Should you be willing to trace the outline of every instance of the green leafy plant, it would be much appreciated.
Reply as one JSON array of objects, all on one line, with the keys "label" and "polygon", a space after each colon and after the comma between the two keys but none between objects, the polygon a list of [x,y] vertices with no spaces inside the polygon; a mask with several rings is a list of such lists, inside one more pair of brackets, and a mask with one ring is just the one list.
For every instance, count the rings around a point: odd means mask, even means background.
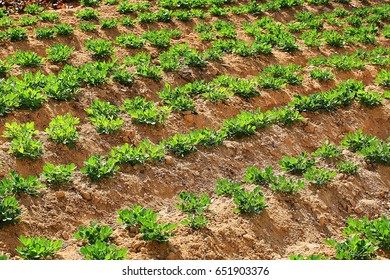
[{"label": "green leafy plant", "polygon": [[142,221],[142,225],[140,229],[140,231],[143,235],[143,240],[148,241],[156,241],[162,243],[169,242],[168,238],[175,235],[176,234],[172,231],[177,227],[177,224],[167,223],[161,222],[163,223],[158,223],[147,220],[146,221]]},{"label": "green leafy plant", "polygon": [[361,128],[354,133],[351,132],[347,134],[341,142],[341,146],[346,148],[354,152],[362,150],[362,149],[370,146],[372,142],[376,140],[376,138],[370,135],[364,134]]},{"label": "green leafy plant", "polygon": [[386,250],[390,250],[390,220],[386,216],[382,216],[379,218],[370,221],[367,216],[360,220],[356,219],[348,218],[348,225],[343,232],[348,235],[353,234],[357,234],[362,236],[368,239],[374,244],[380,248]]},{"label": "green leafy plant", "polygon": [[41,141],[33,139],[29,137],[17,137],[19,138],[14,138],[11,143],[11,148],[7,151],[11,154],[14,154],[16,157],[21,158],[25,158],[36,159],[43,154],[43,144]]},{"label": "green leafy plant", "polygon": [[270,115],[267,113],[261,113],[259,110],[254,112],[248,112],[244,111],[239,114],[234,118],[225,120],[223,126],[221,130],[226,133],[226,137],[242,137],[251,135],[255,134],[256,130],[260,128],[264,128],[271,124]]},{"label": "green leafy plant", "polygon": [[376,83],[383,86],[390,87],[390,71],[388,71],[384,69],[382,69],[377,75],[377,77],[375,81]]},{"label": "green leafy plant", "polygon": [[164,141],[164,145],[167,150],[178,156],[183,157],[192,152],[196,152],[196,139],[185,134],[176,134]]},{"label": "green leafy plant", "polygon": [[19,254],[22,259],[33,260],[42,259],[46,259],[48,256],[53,257],[57,251],[61,249],[63,242],[60,240],[50,240],[45,237],[32,237],[28,238],[23,236],[18,237],[20,241],[23,245],[23,247],[17,247],[16,250]]},{"label": "green leafy plant", "polygon": [[20,124],[15,122],[10,123],[6,122],[8,123],[5,123],[5,129],[3,132],[3,136],[6,138],[11,140],[15,138],[26,137],[30,137],[39,133],[39,131],[34,129],[34,122],[29,122]]},{"label": "green leafy plant", "polygon": [[217,195],[222,195],[233,196],[235,192],[240,191],[244,188],[243,187],[239,182],[233,182],[228,179],[217,179],[216,183],[216,187],[215,191]]},{"label": "green leafy plant", "polygon": [[337,173],[334,171],[330,171],[325,168],[320,169],[308,168],[304,174],[303,174],[306,180],[307,180],[314,185],[319,186],[323,186],[327,184],[329,182],[335,177]]},{"label": "green leafy plant", "polygon": [[3,178],[0,184],[1,190],[2,188],[6,195],[7,194],[14,194],[25,193],[31,195],[38,195],[39,193],[39,189],[41,189],[45,187],[46,186],[39,182],[37,177],[35,176],[29,176],[26,178],[24,178],[14,170],[9,172],[9,178]]},{"label": "green leafy plant", "polygon": [[135,123],[141,124],[156,125],[154,124],[164,123],[169,116],[170,112],[169,108],[165,106],[156,106],[153,101],[147,101],[145,98],[137,96],[135,99],[129,100],[131,99],[126,99],[122,107],[132,118],[132,121]]},{"label": "green leafy plant", "polygon": [[117,11],[122,14],[126,14],[133,13],[137,11],[142,11],[146,10],[150,8],[150,4],[147,2],[141,2],[131,3],[128,1],[122,1],[117,7]]},{"label": "green leafy plant", "polygon": [[282,160],[278,161],[283,171],[290,172],[294,174],[301,174],[311,167],[315,164],[315,160],[313,159],[308,159],[308,157],[307,153],[303,152],[298,156],[296,157],[292,157],[284,156]]},{"label": "green leafy plant", "polygon": [[46,163],[43,167],[42,177],[48,185],[56,185],[69,183],[71,178],[73,175],[75,168],[76,170],[76,165],[73,163],[66,165],[55,165],[50,163]]},{"label": "green leafy plant", "polygon": [[199,229],[207,227],[207,226],[209,223],[205,215],[199,215],[188,213],[187,215],[187,219],[183,220],[181,223],[182,225],[187,226],[187,225],[194,230],[199,230]]},{"label": "green leafy plant", "polygon": [[35,35],[37,39],[52,39],[54,38],[56,34],[56,30],[55,28],[45,27],[43,28],[36,28],[35,31]]},{"label": "green leafy plant", "polygon": [[211,90],[202,94],[202,97],[214,103],[218,102],[222,102],[226,101],[233,96],[233,92],[230,90],[226,88],[220,87],[222,88],[211,88]]},{"label": "green leafy plant", "polygon": [[233,198],[234,196],[234,203],[235,203],[237,207],[234,211],[236,213],[252,213],[259,214],[263,212],[268,206],[265,201],[265,197],[264,196],[261,192],[259,187],[257,187],[251,192],[244,190],[239,191],[234,193]]},{"label": "green leafy plant", "polygon": [[100,0],[80,0],[81,5],[83,6],[92,7],[96,7],[100,6],[101,2],[100,4]]},{"label": "green leafy plant", "polygon": [[4,254],[0,255],[0,260],[8,260],[8,256]]},{"label": "green leafy plant", "polygon": [[57,34],[59,35],[66,36],[73,35],[74,33],[74,28],[70,25],[63,23],[61,23],[56,25],[55,24],[54,28]]},{"label": "green leafy plant", "polygon": [[381,106],[382,104],[383,99],[381,95],[380,94],[376,92],[366,91],[358,91],[356,95],[356,99],[363,105],[371,108]]},{"label": "green leafy plant", "polygon": [[29,26],[36,25],[38,21],[38,19],[34,16],[29,16],[25,15],[20,18],[18,23],[22,26]]},{"label": "green leafy plant", "polygon": [[2,198],[3,194],[0,197],[0,225],[8,223],[16,223],[19,221],[19,217],[22,213],[17,200],[15,197],[11,196],[6,197]]},{"label": "green leafy plant", "polygon": [[352,175],[356,174],[359,169],[360,169],[360,166],[356,164],[349,161],[345,161],[343,162],[337,162],[337,167],[339,171],[340,172],[344,174]]},{"label": "green leafy plant", "polygon": [[60,20],[59,14],[55,12],[43,12],[38,16],[40,20],[40,21],[47,22],[55,22]]},{"label": "green leafy plant", "polygon": [[270,183],[270,187],[274,190],[280,192],[293,193],[305,187],[304,183],[300,180],[288,179],[286,177],[282,176],[277,176],[276,179],[271,182]]},{"label": "green leafy plant", "polygon": [[58,143],[69,145],[73,144],[78,140],[79,136],[75,125],[79,124],[80,120],[76,117],[72,117],[70,113],[65,114],[67,115],[60,115],[53,119],[51,121],[45,131],[49,134],[49,138]]},{"label": "green leafy plant", "polygon": [[123,85],[129,86],[133,84],[135,81],[135,75],[127,70],[123,69],[124,70],[117,70],[113,72],[112,79],[117,82],[118,82]]},{"label": "green leafy plant", "polygon": [[112,46],[111,42],[107,40],[102,39],[98,39],[94,40],[86,39],[85,44],[86,49],[92,53],[92,57],[96,59],[100,59],[109,57],[114,54],[115,49]]},{"label": "green leafy plant", "polygon": [[118,223],[124,223],[126,228],[127,227],[140,226],[143,220],[157,221],[157,216],[152,209],[147,209],[139,205],[131,205],[130,209],[128,209],[118,210]]},{"label": "green leafy plant", "polygon": [[100,14],[101,13],[91,8],[87,8],[85,9],[75,13],[75,16],[84,20],[97,20]]},{"label": "green leafy plant", "polygon": [[263,172],[255,167],[248,167],[246,172],[245,175],[245,182],[252,184],[264,185],[268,185],[273,182],[277,179],[273,173],[273,167],[271,166],[267,166]]},{"label": "green leafy plant", "polygon": [[196,194],[187,192],[186,191],[182,191],[179,195],[178,197],[181,201],[181,203],[176,205],[176,208],[186,213],[195,213],[199,215],[203,213],[203,211],[208,209],[211,200],[208,195],[204,193],[198,197]]},{"label": "green leafy plant", "polygon": [[210,146],[221,145],[226,136],[224,132],[219,132],[215,130],[211,130],[207,128],[203,128],[205,129],[197,130],[192,130],[187,136],[193,139],[194,139],[194,143],[196,143],[196,145],[203,146]]},{"label": "green leafy plant", "polygon": [[313,254],[305,257],[303,255],[299,254],[297,255],[290,255],[290,260],[329,260],[329,257],[327,257],[321,254],[315,255],[317,254]]},{"label": "green leafy plant", "polygon": [[345,42],[344,37],[344,36],[339,33],[338,32],[333,30],[328,30],[330,31],[326,31],[323,33],[323,37],[325,41],[325,42],[331,46],[338,47],[343,47]]},{"label": "green leafy plant", "polygon": [[74,237],[77,239],[82,239],[88,241],[89,244],[94,244],[98,242],[103,242],[107,243],[111,237],[113,230],[112,228],[106,225],[100,225],[96,222],[91,222],[90,227],[78,226],[78,231],[74,233]]},{"label": "green leafy plant", "polygon": [[93,117],[101,115],[108,117],[112,116],[113,117],[118,117],[119,115],[120,109],[116,106],[107,101],[103,101],[97,99],[92,102],[91,108],[86,108],[85,110],[89,116],[89,117]]},{"label": "green leafy plant", "polygon": [[43,7],[35,3],[31,3],[33,4],[29,4],[25,7],[24,7],[23,11],[28,14],[33,15],[41,13],[44,9]]},{"label": "green leafy plant", "polygon": [[96,31],[96,25],[90,22],[83,22],[78,25],[78,27],[79,29],[85,32],[89,32]]},{"label": "green leafy plant", "polygon": [[124,17],[119,20],[120,24],[121,24],[127,27],[131,27],[135,25],[136,24],[136,20],[135,20],[130,17]]},{"label": "green leafy plant", "polygon": [[151,209],[146,209],[139,205],[132,205],[130,209],[119,210],[118,213],[119,217],[117,222],[125,222],[126,227],[130,227],[135,226],[140,227],[140,231],[143,236],[143,240],[147,241],[168,242],[168,238],[175,235],[173,231],[177,226],[177,224],[165,223],[157,223],[158,215]]},{"label": "green leafy plant", "polygon": [[318,68],[316,68],[310,71],[310,77],[314,79],[322,81],[334,79],[335,76],[334,75],[330,70],[331,69],[327,69],[323,70]]},{"label": "green leafy plant", "polygon": [[107,77],[113,66],[112,63],[102,62],[97,61],[99,62],[91,63],[87,63],[80,67],[79,70],[79,78],[81,78],[81,80],[87,84],[94,86],[98,86],[104,84],[108,79],[108,77]]},{"label": "green leafy plant", "polygon": [[36,55],[38,54],[32,51],[25,51],[25,52],[18,50],[14,55],[14,60],[16,64],[27,67],[38,67],[43,65],[44,59],[43,57]]},{"label": "green leafy plant", "polygon": [[43,88],[43,92],[47,94],[47,96],[59,101],[68,101],[74,99],[78,92],[80,87],[80,81],[79,76],[80,74],[78,69],[74,67],[69,65],[65,65],[63,69],[58,73],[57,77],[53,75],[47,76],[47,85]]},{"label": "green leafy plant", "polygon": [[9,28],[7,31],[7,35],[11,42],[13,42],[27,40],[28,37],[26,32],[26,28],[16,27],[12,28]]},{"label": "green leafy plant", "polygon": [[93,155],[87,159],[84,163],[84,167],[80,169],[81,172],[86,174],[90,177],[92,181],[98,181],[104,178],[108,178],[113,177],[118,170],[119,170],[119,166],[115,165],[117,164],[117,160],[113,158],[105,157],[104,157],[100,155]]},{"label": "green leafy plant", "polygon": [[115,117],[113,116],[109,116],[100,115],[96,116],[93,116],[88,118],[90,119],[92,124],[96,127],[97,132],[100,134],[112,134],[119,130],[123,125],[124,121],[120,118]]},{"label": "green leafy plant", "polygon": [[153,145],[147,140],[140,142],[138,146],[133,147],[126,143],[124,145],[115,147],[111,150],[111,154],[113,158],[117,159],[119,163],[126,163],[131,165],[142,164],[149,160],[161,160],[164,156],[165,152],[162,145]]},{"label": "green leafy plant", "polygon": [[75,49],[74,47],[69,47],[68,45],[56,44],[46,49],[47,57],[48,59],[54,63],[57,63],[66,62],[69,58],[72,53]]},{"label": "green leafy plant", "polygon": [[144,64],[140,65],[137,65],[136,68],[137,74],[143,77],[152,79],[156,81],[158,81],[162,80],[162,76],[163,72],[162,68],[156,65],[148,64]]},{"label": "green leafy plant", "polygon": [[112,29],[117,28],[118,22],[119,21],[115,18],[112,18],[108,19],[101,19],[100,21],[100,25],[102,29]]},{"label": "green leafy plant", "polygon": [[297,121],[303,122],[304,120],[303,116],[300,113],[300,112],[290,107],[281,107],[283,108],[275,109],[273,110],[270,116],[272,121],[279,124],[279,125],[290,126],[294,125]]},{"label": "green leafy plant", "polygon": [[322,34],[316,30],[314,29],[312,30],[310,30],[302,32],[301,38],[304,42],[305,45],[309,47],[319,47],[323,45]]},{"label": "green leafy plant", "polygon": [[106,242],[97,241],[96,243],[92,244],[88,244],[80,249],[80,253],[83,255],[85,260],[126,260],[127,250],[126,248],[120,249],[115,246],[115,245],[104,243]]},{"label": "green leafy plant", "polygon": [[369,144],[368,146],[364,147],[359,151],[357,153],[364,156],[365,160],[370,163],[379,163],[384,164],[388,166],[390,165],[390,143],[385,142],[380,140],[376,138],[374,138]]},{"label": "green leafy plant", "polygon": [[342,151],[335,145],[328,142],[330,141],[325,141],[325,142],[322,146],[312,153],[312,156],[315,156],[323,158],[323,159],[336,158],[342,155]]},{"label": "green leafy plant", "polygon": [[373,246],[372,242],[366,239],[360,239],[358,235],[353,236],[347,239],[343,242],[338,242],[333,239],[326,239],[325,242],[336,249],[336,254],[335,258],[339,260],[368,260],[377,258],[374,252],[378,248],[375,246]]},{"label": "green leafy plant", "polygon": [[121,46],[123,47],[132,48],[141,48],[145,46],[146,42],[146,40],[139,37],[133,34],[122,34],[117,37],[116,38],[115,42]]},{"label": "green leafy plant", "polygon": [[9,75],[9,73],[11,69],[11,65],[5,61],[0,60],[0,78],[4,78],[8,73]]}]

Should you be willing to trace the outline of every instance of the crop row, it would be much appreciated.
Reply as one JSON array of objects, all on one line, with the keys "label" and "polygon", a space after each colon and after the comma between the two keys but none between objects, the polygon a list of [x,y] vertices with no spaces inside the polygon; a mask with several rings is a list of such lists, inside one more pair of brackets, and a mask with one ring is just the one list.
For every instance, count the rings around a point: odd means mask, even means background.
[{"label": "crop row", "polygon": [[[40,71],[34,74],[28,72],[21,75],[21,79],[14,77],[4,79],[0,86],[0,115],[5,115],[17,108],[33,110],[40,107],[49,97],[59,101],[64,101],[74,99],[82,86],[98,86],[107,82],[110,75],[112,80],[127,86],[132,85],[137,77],[126,67],[135,67],[138,75],[152,79],[161,80],[162,68],[151,63],[151,56],[142,52],[134,56],[125,56],[123,64],[118,64],[115,59],[110,62],[101,62],[87,63],[77,68],[66,64],[56,77],[52,74],[44,76]],[[304,72],[302,66],[291,64],[285,66],[281,65],[274,65],[264,68],[258,77],[247,80],[230,77],[226,75],[219,76],[210,82],[198,81],[182,86],[171,89],[168,83],[158,94],[164,104],[170,108],[162,106],[158,109],[149,102],[137,109],[148,109],[144,114],[139,110],[135,113],[128,112],[136,119],[140,119],[139,123],[155,124],[164,121],[168,116],[170,110],[195,111],[194,101],[189,97],[199,95],[212,102],[225,101],[235,94],[244,98],[248,98],[260,95],[259,88],[266,89],[280,89],[287,84],[294,85],[302,83],[304,77],[298,73]],[[389,49],[379,47],[369,51],[359,50],[352,54],[333,55],[329,58],[321,57],[310,59],[308,63],[317,66],[330,66],[340,70],[363,69],[366,62],[374,65],[385,66],[390,62]],[[18,51],[9,61],[27,66],[33,66],[42,64],[43,58],[30,51],[24,52]],[[61,60],[66,58],[72,50],[64,45],[54,45],[48,52],[52,59]],[[316,68],[310,71],[310,75],[313,79],[324,80],[330,79],[334,76],[329,69]],[[376,83],[388,87],[390,83],[389,71],[383,69],[377,76]],[[170,50],[180,54],[193,52],[187,45],[177,45]],[[0,61],[0,76],[6,76],[11,67],[9,63]],[[194,53],[186,56],[187,63],[192,63],[198,54]],[[176,65],[180,65],[181,61],[175,54],[172,59]],[[144,115],[138,118],[135,114],[141,114]],[[147,120],[150,115],[151,121]],[[368,98],[375,96],[371,94]],[[376,100],[380,97],[376,95]]]},{"label": "crop row", "polygon": [[[234,213],[261,214],[268,206],[259,186],[268,186],[275,191],[293,193],[304,187],[302,180],[289,179],[282,175],[275,176],[272,166],[268,166],[262,171],[254,167],[247,168],[244,178],[245,183],[257,185],[252,191],[246,191],[241,182],[234,182],[227,179],[217,179],[215,191],[217,195],[232,196],[236,207]],[[332,239],[326,240],[326,243],[336,248],[336,259],[370,259],[375,258],[374,251],[379,248],[388,249],[389,221],[383,216],[380,220],[370,221],[366,218],[360,221],[349,219],[348,226],[344,232],[349,235],[356,234],[345,241],[339,243]],[[285,156],[278,163],[282,171],[291,174],[300,174],[313,185],[324,187],[337,173],[324,168],[313,168],[322,161],[334,164],[339,172],[350,175],[354,175],[360,167],[355,163],[348,161],[334,162],[343,158],[343,152],[339,147],[326,141],[323,145],[313,152],[311,158],[304,152],[296,157]],[[129,209],[118,210],[118,223],[124,223],[126,228],[133,228],[141,233],[142,239],[146,241],[168,242],[170,237],[175,235],[174,230],[179,224],[158,222],[158,215],[151,209],[146,209],[139,205],[132,205]],[[78,231],[73,234],[76,239],[85,239],[87,243],[79,249],[85,259],[125,259],[127,250],[118,248],[111,243],[113,230],[109,227],[92,222],[90,228],[79,226]],[[23,177],[12,170],[8,177],[1,181],[0,195],[1,199],[1,213],[2,223],[17,222],[21,212],[13,195],[21,193],[37,195],[44,186],[35,176]],[[375,137],[365,134],[359,131],[347,134],[342,142],[341,146],[364,156],[370,162],[390,164],[390,148],[389,144]],[[207,213],[211,200],[207,194],[198,195],[183,191],[178,196],[180,203],[175,206],[187,215],[187,219],[181,221],[181,225],[188,226],[194,231],[208,226]],[[42,259],[51,256],[61,248],[62,240],[50,241],[43,237],[35,238],[27,238],[21,235],[20,240],[24,247],[17,248],[20,257],[26,259]],[[49,185],[67,182],[72,176],[74,165],[62,166],[62,172],[58,167],[53,169],[53,165],[47,163],[41,176]],[[291,259],[302,259],[302,256],[291,256]],[[64,181],[57,181],[52,178],[65,178]],[[316,256],[308,256],[309,260]],[[385,150],[377,148],[383,146]],[[14,204],[9,203],[13,199]],[[376,150],[373,157],[374,147]]]},{"label": "crop row", "polygon": [[[355,99],[365,106],[373,107],[381,105],[382,98],[379,94],[365,91],[362,82],[348,80],[338,85],[337,89],[328,92],[314,94],[307,96],[295,96],[289,106],[267,111],[263,113],[259,110],[252,112],[242,112],[234,118],[225,120],[223,126],[218,130],[205,129],[192,131],[188,134],[177,134],[154,145],[147,140],[134,147],[127,144],[113,148],[110,157],[98,155],[93,155],[84,162],[84,167],[80,170],[89,176],[92,180],[97,181],[106,177],[112,177],[119,169],[118,163],[126,163],[131,165],[142,164],[149,160],[162,160],[168,151],[178,156],[183,157],[192,152],[196,151],[196,146],[209,146],[220,145],[226,139],[233,137],[242,137],[252,135],[258,130],[274,124],[285,125],[291,125],[304,120],[299,112],[306,111],[318,111],[322,110],[333,111],[340,107],[349,106]],[[34,123],[19,124],[15,123],[7,124],[3,135],[11,141],[9,152],[17,157],[38,158],[43,152],[43,143],[33,138],[38,132],[34,128]],[[72,144],[76,141],[78,136],[75,126],[79,120],[70,115],[59,116],[51,121],[46,131],[51,139],[59,143]],[[107,102],[95,101],[91,109],[86,109],[93,123],[98,118],[106,119],[110,126],[99,129],[109,129],[118,124],[114,118],[118,116],[118,108]],[[380,162],[388,165],[388,145],[374,140],[373,145],[369,145],[369,151],[364,150],[367,161]],[[131,113],[137,115],[137,106],[146,106],[142,111],[148,111],[147,106],[154,106],[153,103],[147,102],[140,97],[133,100],[127,100],[124,106]],[[381,152],[384,158],[380,159]],[[155,116],[161,116],[157,112]]]}]

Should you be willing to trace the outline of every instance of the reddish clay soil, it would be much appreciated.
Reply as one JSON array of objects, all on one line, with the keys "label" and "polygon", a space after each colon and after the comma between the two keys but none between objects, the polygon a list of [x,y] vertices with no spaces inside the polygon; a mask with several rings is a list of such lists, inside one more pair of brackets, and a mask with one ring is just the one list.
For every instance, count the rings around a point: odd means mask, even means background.
[{"label": "reddish clay soil", "polygon": [[[326,46],[316,49],[307,47],[299,40],[300,49],[292,54],[273,49],[273,55],[254,58],[245,58],[234,55],[226,55],[221,62],[211,62],[203,69],[188,68],[177,72],[165,72],[161,83],[140,77],[132,87],[126,87],[112,81],[100,87],[83,87],[75,101],[59,102],[50,99],[35,111],[17,110],[0,119],[0,134],[4,130],[6,122],[16,121],[20,123],[33,121],[40,132],[38,138],[44,142],[44,154],[35,161],[16,158],[8,153],[10,143],[5,137],[0,137],[0,178],[6,177],[11,169],[23,174],[39,176],[45,163],[64,164],[75,163],[78,167],[72,184],[56,187],[46,187],[40,196],[19,195],[18,199],[23,211],[20,223],[0,227],[0,251],[17,260],[16,247],[21,246],[18,236],[43,236],[63,240],[64,244],[57,257],[61,259],[83,259],[79,251],[83,243],[72,236],[79,225],[88,226],[92,220],[109,225],[114,229],[113,244],[128,249],[128,259],[288,259],[291,254],[322,254],[333,257],[334,249],[323,242],[324,238],[345,239],[342,232],[348,217],[355,218],[389,216],[390,204],[390,168],[382,165],[365,163],[362,157],[343,149],[343,158],[359,163],[362,167],[356,176],[339,175],[326,187],[320,188],[308,185],[296,194],[285,195],[263,187],[269,209],[258,215],[233,214],[234,204],[232,199],[215,195],[216,178],[227,178],[242,182],[247,166],[262,168],[272,164],[277,174],[282,172],[277,162],[285,155],[295,156],[304,151],[313,153],[326,139],[338,145],[347,133],[361,129],[384,140],[390,135],[390,101],[385,99],[382,106],[372,109],[357,104],[331,112],[304,113],[305,122],[291,127],[273,126],[257,132],[254,136],[226,141],[221,146],[202,148],[182,159],[168,154],[163,162],[152,162],[132,167],[123,165],[114,178],[95,183],[79,171],[87,157],[95,154],[108,154],[111,148],[128,142],[136,144],[146,138],[155,143],[172,135],[202,128],[219,128],[225,119],[234,117],[242,110],[265,110],[283,106],[292,100],[294,94],[306,95],[335,88],[338,83],[347,79],[361,80],[369,90],[384,91],[373,82],[381,67],[368,66],[364,69],[345,72],[333,70],[337,78],[328,82],[318,82],[309,78],[310,67],[305,65],[309,58],[364,49],[368,50],[375,47],[363,45],[346,46],[341,49]],[[286,64],[290,62],[305,66],[304,83],[298,86],[288,86],[281,90],[262,91],[261,96],[245,100],[236,96],[224,104],[214,104],[201,98],[195,99],[197,114],[172,113],[166,125],[151,127],[133,124],[127,113],[120,114],[125,123],[120,132],[112,135],[99,135],[87,118],[84,109],[90,107],[92,100],[99,98],[120,106],[125,99],[140,96],[159,101],[157,92],[163,88],[165,82],[175,86],[202,79],[209,81],[223,73],[242,78],[256,77],[262,68],[275,64]],[[50,40],[36,40],[32,27],[28,27],[29,38],[27,42],[1,42],[0,59],[4,59],[18,50],[32,50],[45,57],[45,48],[58,43],[66,43],[76,49],[68,63],[77,66],[93,60],[83,45],[87,38],[113,39],[121,33],[143,34],[146,30],[165,28],[182,30],[183,37],[173,40],[175,44],[186,42],[200,51],[209,47],[209,43],[204,44],[192,30],[200,20],[196,19],[184,24],[176,20],[171,23],[138,24],[132,28],[121,26],[114,30],[85,33],[76,27],[81,21],[73,15],[83,7],[76,6],[69,9],[56,10],[62,21],[75,27],[75,34],[69,38],[59,36]],[[160,216],[159,221],[179,223],[187,217],[176,207],[179,193],[184,190],[196,193],[208,193],[213,200],[206,215],[210,222],[207,228],[196,231],[184,226],[178,226],[167,244],[143,241],[140,233],[124,229],[117,221],[117,211],[135,203],[155,210]],[[51,119],[68,112],[81,119],[79,127],[80,141],[72,148],[52,142],[44,131]],[[299,9],[287,9],[280,13],[267,13],[278,21],[288,22]],[[118,16],[115,5],[95,8],[101,12],[100,19]],[[349,7],[333,3],[326,6],[303,6],[309,10],[319,13],[333,10],[336,6]],[[38,70],[45,74],[56,73],[64,67],[47,62]],[[116,55],[119,60],[136,52],[116,46]],[[238,27],[243,21],[255,21],[256,16],[231,17]],[[390,41],[381,35],[377,37],[378,46],[389,47]],[[143,49],[156,58],[161,51],[148,45]],[[14,66],[10,75],[17,76],[25,69]],[[335,169],[333,161],[322,161],[322,165]],[[388,259],[388,252],[379,252],[378,259]],[[240,31],[238,37],[248,41],[252,39]],[[39,27],[54,25],[50,23],[39,23]],[[246,184],[244,188],[251,190],[256,186]],[[356,6],[364,5],[359,1],[351,1]],[[15,21],[22,15],[14,14]],[[365,5],[375,5],[374,0]]]}]

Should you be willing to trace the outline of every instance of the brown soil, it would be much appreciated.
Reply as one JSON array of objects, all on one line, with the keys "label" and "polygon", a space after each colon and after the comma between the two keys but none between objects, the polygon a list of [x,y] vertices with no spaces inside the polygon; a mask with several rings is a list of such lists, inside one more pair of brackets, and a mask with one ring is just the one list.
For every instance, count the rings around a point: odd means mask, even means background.
[{"label": "brown soil", "polygon": [[[263,168],[272,164],[280,174],[277,163],[284,155],[294,156],[303,151],[312,152],[326,140],[338,144],[347,133],[362,128],[364,132],[385,139],[390,135],[390,102],[386,99],[381,107],[372,109],[357,104],[329,113],[319,112],[305,114],[305,123],[289,127],[272,126],[247,138],[224,141],[223,145],[211,148],[203,148],[183,158],[167,155],[164,162],[154,162],[132,167],[122,166],[114,178],[94,183],[78,170],[91,154],[107,154],[111,148],[128,142],[135,143],[147,138],[155,143],[172,135],[206,127],[219,128],[225,119],[233,117],[242,110],[253,110],[259,108],[263,111],[288,104],[294,94],[309,94],[332,89],[340,82],[350,78],[361,81],[372,91],[383,91],[373,82],[380,67],[368,66],[364,69],[345,72],[335,70],[336,80],[319,83],[309,78],[310,67],[306,67],[304,82],[299,86],[290,86],[278,91],[262,91],[261,96],[245,100],[236,96],[224,104],[213,104],[200,98],[195,100],[197,114],[173,113],[165,126],[149,127],[132,124],[129,116],[122,112],[125,125],[119,133],[112,135],[99,135],[86,117],[84,109],[90,107],[92,100],[99,98],[120,106],[126,98],[141,96],[158,101],[157,91],[161,90],[166,82],[174,86],[201,79],[209,81],[222,73],[243,78],[255,77],[264,66],[291,63],[306,65],[308,58],[372,48],[374,46],[356,45],[340,49],[324,46],[317,50],[306,47],[299,40],[300,50],[291,54],[274,49],[272,55],[255,58],[244,58],[234,55],[226,55],[221,62],[212,62],[202,70],[191,68],[176,72],[165,72],[161,83],[141,78],[130,88],[111,82],[99,87],[82,88],[77,100],[66,102],[49,101],[36,111],[18,110],[0,119],[0,134],[4,130],[6,122],[16,121],[20,123],[34,120],[36,129],[41,131],[38,137],[44,142],[44,155],[35,161],[18,159],[7,153],[10,143],[4,138],[0,138],[0,175],[5,178],[11,169],[23,174],[39,176],[45,163],[64,164],[75,163],[78,167],[72,184],[59,187],[47,187],[39,197],[23,195],[18,196],[23,212],[20,223],[0,228],[0,250],[17,259],[16,247],[20,246],[19,235],[44,236],[64,240],[64,245],[57,255],[62,259],[82,259],[79,249],[83,244],[72,236],[79,225],[88,226],[92,220],[114,227],[114,245],[128,249],[128,259],[288,259],[291,254],[323,254],[334,257],[334,249],[323,242],[325,238],[344,239],[342,231],[348,217],[361,218],[365,216],[376,219],[382,215],[389,217],[390,203],[390,167],[366,164],[363,158],[344,149],[342,157],[359,163],[362,167],[356,176],[343,176],[339,174],[333,182],[323,188],[309,186],[295,194],[289,195],[277,193],[268,188],[263,189],[269,208],[261,215],[242,215],[233,213],[234,204],[231,198],[217,196],[214,191],[217,177],[241,181],[248,166]],[[127,208],[132,202],[153,209],[160,214],[160,221],[180,223],[186,216],[174,206],[179,202],[177,195],[183,190],[211,195],[212,201],[207,217],[211,221],[206,229],[195,231],[180,225],[167,245],[143,241],[140,234],[124,229],[117,222],[117,210]],[[43,56],[47,47],[61,42],[77,48],[68,63],[77,66],[92,60],[83,44],[88,37],[114,39],[118,34],[128,32],[141,34],[147,30],[165,28],[182,30],[183,37],[174,43],[188,42],[192,47],[202,50],[209,46],[200,41],[192,30],[199,20],[194,20],[184,24],[175,20],[171,23],[138,24],[133,28],[118,27],[115,31],[104,31],[98,28],[98,32],[86,34],[76,27],[79,22],[73,15],[83,7],[76,7],[69,9],[57,10],[63,22],[75,26],[75,34],[71,39],[58,37],[51,40],[38,40],[34,37],[33,27],[29,27],[29,38],[28,42],[2,43],[0,50],[0,59],[4,59],[18,50],[32,50]],[[51,119],[67,112],[80,118],[79,133],[82,139],[72,148],[53,143],[44,131]],[[278,21],[285,22],[292,19],[297,10],[289,9],[279,13],[269,13]],[[96,9],[101,12],[100,19],[116,16],[115,6],[103,6]],[[320,7],[305,6],[308,10],[317,12],[330,11],[339,5],[350,10],[351,6],[334,4]],[[45,74],[57,73],[62,67],[47,63],[38,70]],[[116,55],[120,59],[135,52],[117,46]],[[237,27],[241,22],[256,20],[254,16],[232,17]],[[390,41],[380,34],[377,44],[389,48]],[[160,50],[148,46],[144,48],[156,58]],[[14,67],[10,75],[17,76],[26,69]],[[244,34],[238,33],[240,39],[251,40]],[[351,1],[356,6],[364,5],[359,1]],[[53,25],[40,22],[39,27]],[[382,1],[369,1],[370,6]],[[384,252],[378,258],[388,258]],[[333,166],[330,161],[323,165]],[[248,190],[255,186],[245,185]],[[15,21],[21,16],[16,13]]]}]

